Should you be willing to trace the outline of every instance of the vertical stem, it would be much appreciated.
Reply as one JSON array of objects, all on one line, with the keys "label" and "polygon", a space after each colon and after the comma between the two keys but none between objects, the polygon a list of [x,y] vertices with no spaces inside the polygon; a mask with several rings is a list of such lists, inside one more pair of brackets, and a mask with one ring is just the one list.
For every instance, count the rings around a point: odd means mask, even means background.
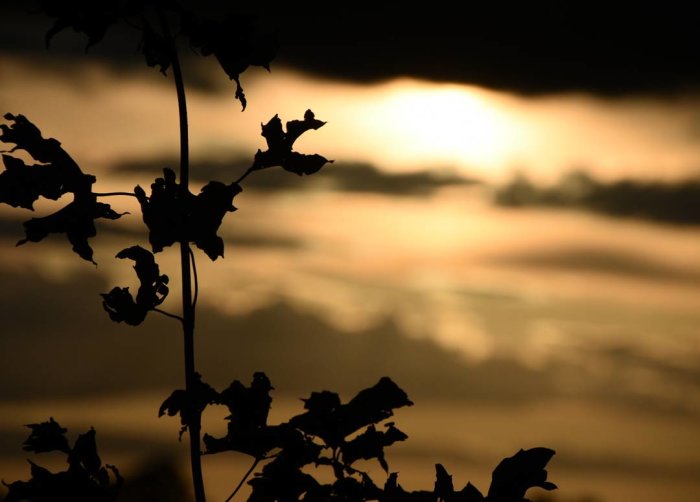
[{"label": "vertical stem", "polygon": [[[192,286],[189,243],[185,235],[180,242],[180,254],[182,285],[182,309],[184,344],[184,354],[186,391],[190,397],[189,401],[194,403],[194,396],[196,381],[194,346],[195,311],[192,299]],[[184,83],[175,41],[171,35],[167,21],[163,11],[159,7],[158,14],[164,36],[171,42],[171,61],[177,94],[179,117],[180,141],[180,184],[182,201],[186,201],[189,194],[189,147],[187,110]],[[201,416],[198,410],[192,409],[188,430],[189,436],[191,471],[192,472],[195,502],[206,502],[201,463],[201,446],[200,442],[201,426]]]}]

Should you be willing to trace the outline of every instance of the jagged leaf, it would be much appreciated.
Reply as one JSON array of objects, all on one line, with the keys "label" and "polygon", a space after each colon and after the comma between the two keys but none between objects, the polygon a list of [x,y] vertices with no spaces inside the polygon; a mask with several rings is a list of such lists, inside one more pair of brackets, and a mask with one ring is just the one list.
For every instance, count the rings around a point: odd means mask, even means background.
[{"label": "jagged leaf", "polygon": [[94,219],[103,218],[114,220],[119,218],[123,215],[116,212],[107,204],[97,202],[95,197],[91,192],[85,193],[76,193],[74,201],[58,211],[45,217],[33,218],[24,223],[26,237],[16,244],[21,245],[27,242],[39,242],[52,233],[65,233],[72,246],[73,251],[82,258],[93,263],[93,251],[87,240],[96,235]]},{"label": "jagged leaf", "polygon": [[547,473],[545,467],[556,451],[546,448],[538,447],[526,450],[521,449],[514,456],[506,458],[500,462],[493,472],[491,485],[488,494],[488,499],[499,500],[522,500],[529,488],[539,487],[549,491],[557,488],[555,484],[547,481]]},{"label": "jagged leaf", "polygon": [[135,193],[141,206],[144,222],[149,227],[149,241],[154,252],[160,252],[165,248],[183,240],[192,242],[213,260],[224,255],[224,243],[217,233],[225,214],[236,210],[232,203],[234,196],[241,192],[240,185],[233,183],[228,185],[213,181],[204,186],[197,196],[189,192],[184,192],[176,181],[175,173],[171,169],[165,168],[163,178],[157,178],[151,186],[151,196],[147,197],[144,190],[138,185],[135,189]]},{"label": "jagged leaf", "polygon": [[366,426],[378,423],[393,415],[393,409],[413,404],[404,392],[389,377],[382,377],[379,382],[372,387],[361,391],[348,404],[335,404],[340,402],[333,393],[327,392],[313,395],[306,402],[307,412],[292,418],[289,422],[306,433],[320,437],[328,446],[337,447],[341,445],[344,438]]},{"label": "jagged leaf", "polygon": [[95,180],[94,176],[83,173],[75,162],[61,147],[59,142],[52,138],[47,139],[43,138],[39,129],[24,116],[7,113],[4,117],[13,123],[0,125],[0,141],[15,144],[11,151],[23,149],[43,165],[26,166],[22,160],[3,154],[3,160],[6,170],[0,176],[0,201],[16,206],[33,209],[33,203],[41,196],[55,200],[65,193],[74,193],[74,200],[58,211],[45,217],[33,218],[24,223],[26,237],[19,241],[18,246],[27,242],[39,242],[52,233],[65,233],[75,252],[85,260],[93,262],[93,251],[87,240],[96,235],[94,220],[98,218],[116,219],[123,215],[114,212],[108,204],[98,203],[96,197],[91,190]]},{"label": "jagged leaf", "polygon": [[68,429],[61,427],[51,416],[49,421],[36,424],[29,424],[25,426],[32,430],[30,435],[25,441],[23,445],[24,450],[38,453],[56,451],[69,452],[70,449],[65,434]]},{"label": "jagged leaf", "polygon": [[267,419],[271,403],[270,392],[273,388],[267,376],[261,372],[256,372],[251,385],[247,387],[237,380],[219,394],[215,404],[225,405],[230,413],[226,418],[228,423],[226,436],[219,439],[205,434],[204,441],[208,453],[215,453],[223,451],[238,451],[259,458],[275,447],[288,446],[301,438],[300,434],[288,425],[272,426],[267,426]]},{"label": "jagged leaf", "polygon": [[70,192],[89,191],[96,178],[83,174],[78,165],[61,147],[59,142],[52,138],[44,139],[39,129],[24,116],[7,113],[3,117],[13,123],[9,125],[5,124],[0,125],[0,141],[16,145],[9,151],[24,150],[41,164],[28,166],[21,159],[8,155],[1,156],[6,169],[0,176],[0,201],[18,207],[33,209],[33,203],[41,196],[55,201],[64,194]]},{"label": "jagged leaf", "polygon": [[405,440],[408,436],[395,427],[393,423],[386,425],[386,431],[377,431],[375,426],[371,425],[361,434],[351,440],[342,444],[340,448],[343,455],[343,460],[346,465],[350,465],[359,459],[369,460],[375,458],[378,460],[384,471],[388,473],[388,465],[384,456],[384,447],[392,445],[396,442]]},{"label": "jagged leaf", "polygon": [[286,123],[286,133],[282,127],[281,119],[276,115],[266,124],[262,125],[262,135],[265,139],[268,147],[266,151],[258,151],[255,156],[253,169],[262,169],[275,166],[279,166],[288,171],[300,175],[308,175],[319,171],[326,163],[331,162],[319,154],[308,155],[293,151],[294,142],[306,131],[319,129],[326,123],[317,119],[311,110],[306,110],[303,121],[295,120]]}]

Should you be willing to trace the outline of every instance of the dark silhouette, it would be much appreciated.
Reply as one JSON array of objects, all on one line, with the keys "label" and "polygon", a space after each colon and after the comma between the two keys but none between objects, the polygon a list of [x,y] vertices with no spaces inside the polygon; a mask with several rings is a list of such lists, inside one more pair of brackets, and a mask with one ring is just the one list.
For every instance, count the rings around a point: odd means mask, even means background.
[{"label": "dark silhouette", "polygon": [[[248,175],[274,166],[301,176],[316,173],[330,161],[319,155],[294,152],[294,143],[302,134],[326,125],[308,109],[302,119],[283,123],[277,114],[261,127],[268,149],[257,151],[249,168],[237,179],[227,183],[209,181],[196,196],[189,189],[189,149],[186,98],[176,39],[183,39],[202,56],[214,55],[227,76],[236,83],[235,96],[245,110],[247,100],[239,78],[249,65],[268,67],[278,42],[247,17],[237,16],[209,20],[173,0],[115,2],[111,3],[38,1],[44,12],[56,21],[46,36],[46,44],[67,27],[88,36],[86,50],[101,41],[112,24],[124,20],[141,32],[139,48],[149,66],[158,68],[164,75],[172,69],[178,101],[180,129],[180,176],[167,167],[151,186],[150,195],[138,185],[131,192],[97,193],[91,191],[96,178],[83,172],[55,138],[44,139],[38,127],[21,114],[5,113],[0,141],[14,146],[2,158],[6,169],[0,176],[0,202],[29,209],[39,197],[55,200],[72,193],[74,200],[53,214],[24,222],[25,237],[17,243],[39,242],[52,233],[65,234],[77,255],[95,264],[89,239],[96,237],[95,218],[117,219],[122,216],[97,198],[116,196],[136,197],[148,232],[151,251],[135,245],[118,252],[116,258],[131,260],[140,283],[135,298],[127,287],[116,287],[102,295],[104,308],[113,322],[140,325],[152,311],[176,320],[183,327],[185,387],[174,391],[160,406],[159,415],[180,416],[181,434],[188,433],[194,501],[206,501],[201,462],[202,455],[234,450],[254,457],[252,466],[227,499],[232,499],[260,462],[266,464],[250,481],[252,502],[351,500],[521,501],[530,487],[554,490],[544,469],[555,451],[545,448],[524,449],[497,465],[487,497],[471,484],[456,492],[445,468],[437,463],[435,488],[431,491],[406,492],[399,483],[397,474],[390,472],[384,449],[408,437],[389,420],[395,409],[413,404],[403,390],[386,376],[344,404],[337,393],[322,390],[305,399],[305,411],[280,425],[268,425],[272,386],[266,374],[257,371],[249,388],[237,380],[221,392],[208,385],[195,369],[194,344],[195,310],[199,288],[192,243],[213,261],[224,256],[224,241],[216,234],[225,216],[236,209],[232,202]],[[79,502],[115,502],[123,480],[116,467],[103,464],[97,453],[94,428],[78,437],[71,448],[65,430],[52,417],[46,422],[28,425],[32,432],[24,444],[25,450],[38,453],[59,451],[67,455],[68,470],[54,473],[31,462],[31,479],[9,483],[6,502],[64,500]],[[182,310],[178,315],[159,309],[169,292],[167,275],[161,273],[154,254],[173,245],[180,247]],[[201,415],[211,405],[228,407],[226,436],[216,437],[201,433]],[[389,477],[381,487],[355,465],[356,461],[376,459]],[[324,484],[306,471],[311,467],[331,469],[335,480]],[[36,162],[30,166],[11,153],[21,150]]]}]

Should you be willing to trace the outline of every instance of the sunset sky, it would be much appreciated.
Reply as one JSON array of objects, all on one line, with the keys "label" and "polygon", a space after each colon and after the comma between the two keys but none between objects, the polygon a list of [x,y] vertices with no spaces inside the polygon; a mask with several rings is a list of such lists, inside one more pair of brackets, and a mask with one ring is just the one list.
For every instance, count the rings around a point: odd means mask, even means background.
[{"label": "sunset sky", "polygon": [[[558,450],[549,470],[564,502],[591,495],[602,501],[644,500],[694,501],[697,497],[700,462],[700,226],[665,219],[651,197],[668,185],[680,193],[700,175],[700,73],[687,14],[646,9],[622,14],[558,8],[511,12],[506,21],[485,7],[460,16],[448,2],[438,2],[432,11],[351,10],[343,5],[273,14],[284,42],[270,73],[256,67],[241,75],[249,102],[245,113],[233,98],[235,87],[211,59],[186,58],[194,191],[211,178],[229,182],[239,177],[263,142],[259,126],[278,113],[283,121],[302,118],[307,108],[328,124],[303,136],[294,146],[301,153],[318,153],[336,161],[309,178],[272,170],[251,175],[219,232],[226,242],[225,258],[212,262],[199,251],[198,362],[211,383],[220,387],[262,369],[270,375],[285,412],[319,385],[350,395],[388,373],[417,404],[396,419],[414,441],[396,447],[396,464],[420,487],[430,487],[433,463],[450,458],[459,484],[471,480],[484,488],[497,461],[522,447],[547,446]],[[113,455],[133,464],[141,440],[167,451],[177,432],[176,420],[154,419],[159,400],[181,383],[180,342],[171,320],[152,315],[140,329],[110,323],[97,296],[116,285],[137,287],[131,266],[111,257],[130,244],[148,245],[138,208],[130,197],[103,200],[130,214],[117,221],[100,223],[93,245],[97,267],[75,256],[63,235],[15,248],[29,211],[0,206],[0,320],[0,477],[8,481],[27,475],[21,449],[22,425],[52,416],[76,427],[97,426]],[[119,49],[120,31],[85,55],[81,36],[67,32],[57,35],[46,53],[42,35],[51,22],[22,12],[20,2],[9,2],[0,15],[0,111],[26,115],[48,137],[57,138],[85,172],[97,175],[96,192],[131,191],[136,184],[147,187],[165,166],[177,167],[177,108],[171,79],[144,65],[132,45]],[[538,190],[554,186],[574,170],[586,173],[604,188],[625,180],[656,189],[624,202],[632,217],[617,217],[595,205],[497,204],[499,190],[516,176],[527,176]],[[168,249],[156,258],[171,279],[171,295],[163,308],[178,311],[177,252]],[[212,492],[225,494],[224,467],[212,464]],[[41,213],[62,207],[61,200],[36,205]]]}]

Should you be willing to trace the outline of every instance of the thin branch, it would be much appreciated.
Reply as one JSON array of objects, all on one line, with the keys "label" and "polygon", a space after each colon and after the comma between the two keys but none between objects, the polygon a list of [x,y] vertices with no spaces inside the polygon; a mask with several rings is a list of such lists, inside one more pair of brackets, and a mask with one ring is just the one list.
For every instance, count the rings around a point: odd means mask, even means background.
[{"label": "thin branch", "polygon": [[239,184],[249,175],[253,172],[260,169],[256,168],[256,163],[252,163],[254,164],[246,170],[243,175],[242,175],[233,183],[238,184]]},{"label": "thin branch", "polygon": [[93,192],[93,195],[100,197],[121,196],[127,196],[136,197],[136,194],[131,192],[117,192],[97,193]]},{"label": "thin branch", "polygon": [[157,308],[152,309],[152,310],[165,316],[171,318],[175,319],[182,323],[184,322],[184,319],[180,316],[165,311],[158,308]]},{"label": "thin branch", "polygon": [[241,488],[245,482],[255,469],[261,461],[266,459],[266,457],[257,457],[249,469],[245,474],[229,497],[224,502],[230,502],[233,498],[238,492]]},{"label": "thin branch", "polygon": [[193,250],[189,247],[189,254],[190,254],[194,283],[194,290],[192,302],[192,309],[196,308],[197,301],[199,288],[198,285],[198,278],[195,258]]},{"label": "thin branch", "polygon": [[[189,242],[183,238],[180,242],[180,256],[182,288],[182,318],[185,372],[185,385],[188,398],[192,399],[197,379],[197,374],[195,370],[195,346],[194,339],[195,311],[193,307],[189,249]],[[156,10],[164,37],[170,43],[171,62],[177,97],[180,137],[180,189],[184,197],[188,194],[189,174],[189,146],[187,108],[184,81],[180,65],[175,39],[171,34],[167,18],[160,2],[155,2]],[[192,476],[195,502],[206,502],[205,488],[203,478],[201,460],[201,412],[196,412],[191,415],[188,429],[191,472]]]}]

